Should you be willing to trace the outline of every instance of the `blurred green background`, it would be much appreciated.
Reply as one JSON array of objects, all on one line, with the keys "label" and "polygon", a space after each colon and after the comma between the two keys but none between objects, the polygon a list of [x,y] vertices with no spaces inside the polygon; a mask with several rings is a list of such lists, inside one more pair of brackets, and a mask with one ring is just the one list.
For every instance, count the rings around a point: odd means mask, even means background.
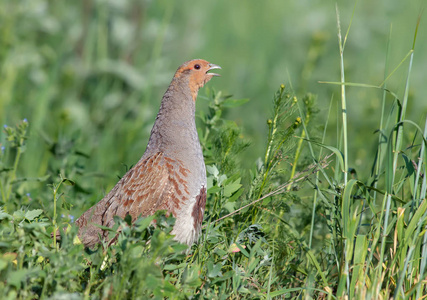
[{"label": "blurred green background", "polygon": [[[30,125],[30,139],[21,166],[21,173],[29,177],[43,176],[47,170],[66,171],[72,165],[73,174],[64,174],[72,179],[81,176],[82,190],[92,185],[92,179],[99,175],[106,190],[115,184],[117,175],[139,159],[143,152],[162,96],[178,66],[188,59],[201,58],[222,66],[221,77],[211,81],[207,87],[239,98],[250,98],[249,102],[242,107],[227,110],[226,118],[236,121],[243,129],[244,137],[251,141],[251,147],[243,154],[247,165],[251,165],[263,153],[266,137],[266,120],[270,114],[273,94],[282,83],[292,86],[299,99],[308,92],[316,94],[319,111],[313,130],[319,136],[326,118],[331,99],[335,102],[329,122],[330,143],[336,141],[337,104],[340,100],[340,86],[320,83],[318,81],[340,81],[335,1],[225,1],[126,1],[122,0],[94,1],[1,0],[0,5],[0,124],[14,125],[26,117]],[[411,49],[417,18],[425,1],[375,1],[337,1],[344,35],[354,14],[345,50],[346,81],[378,85],[383,81],[388,36],[391,43],[388,65],[389,72],[397,66]],[[382,95],[381,90],[349,87],[347,91],[350,149],[349,165],[356,168],[372,163],[363,160],[374,150]],[[412,71],[408,117],[420,124],[427,111],[426,95],[427,43],[426,21],[423,16],[418,34]],[[406,60],[389,79],[386,86],[402,98],[408,64]],[[198,110],[206,110],[205,91],[199,93]],[[0,143],[4,143],[5,135],[0,132]],[[109,174],[107,182],[101,175]]]}]

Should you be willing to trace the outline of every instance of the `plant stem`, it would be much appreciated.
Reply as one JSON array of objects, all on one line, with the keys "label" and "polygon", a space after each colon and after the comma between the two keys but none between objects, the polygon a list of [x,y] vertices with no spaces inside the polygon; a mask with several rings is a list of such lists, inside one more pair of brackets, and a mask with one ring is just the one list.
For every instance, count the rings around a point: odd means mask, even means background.
[{"label": "plant stem", "polygon": [[[10,195],[12,191],[12,185],[14,181],[16,178],[16,173],[21,155],[22,153],[21,146],[18,146],[17,148],[17,152],[15,158],[13,168],[11,172],[11,174],[8,180],[7,179],[6,192],[5,196],[2,187],[2,197],[4,197],[4,202],[7,203],[10,197]],[[19,144],[22,145],[24,140],[24,139],[21,138]],[[6,209],[7,212],[7,205],[5,205]]]},{"label": "plant stem", "polygon": [[56,220],[57,216],[57,210],[56,206],[57,202],[57,187],[55,186],[53,187],[54,205],[54,209],[52,222],[53,226],[53,246],[56,251],[57,249],[57,242],[56,244],[57,238],[57,224]]},{"label": "plant stem", "polygon": [[339,12],[338,5],[336,4],[337,25],[338,31],[339,46],[340,58],[340,63],[341,85],[341,103],[342,119],[343,139],[343,143],[344,165],[344,180],[343,184],[345,186],[347,182],[348,168],[348,151],[347,128],[347,117],[346,100],[345,77],[343,52],[344,54],[344,44],[342,40]]},{"label": "plant stem", "polygon": [[[420,22],[420,15],[417,21],[412,49],[412,52],[410,58],[407,75],[405,89],[402,106],[401,113],[399,117],[398,129],[396,143],[396,148],[394,153],[393,170],[393,179],[394,177],[397,166],[397,162],[398,156],[400,151],[403,138],[403,122],[405,118],[407,104],[408,100],[409,90],[410,75],[412,67],[414,52],[415,45],[418,29]],[[412,258],[412,254],[415,246],[413,241],[408,254],[406,258],[404,267],[399,277],[394,293],[394,299],[398,299],[403,280],[409,260]],[[423,221],[425,220],[426,214],[423,215]],[[388,201],[390,201],[390,197],[389,195]],[[420,224],[419,229],[420,231],[421,226]]]}]

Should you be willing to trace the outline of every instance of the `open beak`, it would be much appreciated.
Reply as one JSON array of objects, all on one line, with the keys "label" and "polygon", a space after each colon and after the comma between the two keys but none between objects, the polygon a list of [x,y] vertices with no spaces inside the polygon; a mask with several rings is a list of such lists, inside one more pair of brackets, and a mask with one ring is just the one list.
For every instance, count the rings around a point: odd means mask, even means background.
[{"label": "open beak", "polygon": [[[206,71],[209,72],[210,70],[217,69],[221,69],[221,67],[217,65],[213,64],[209,64],[209,69]],[[206,73],[213,76],[220,76],[219,74],[215,73]]]}]

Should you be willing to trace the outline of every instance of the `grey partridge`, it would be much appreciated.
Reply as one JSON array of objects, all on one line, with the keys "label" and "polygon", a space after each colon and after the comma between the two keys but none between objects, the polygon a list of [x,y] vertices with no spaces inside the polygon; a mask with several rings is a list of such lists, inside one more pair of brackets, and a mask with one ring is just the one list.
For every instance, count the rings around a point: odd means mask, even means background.
[{"label": "grey partridge", "polygon": [[78,235],[83,244],[87,247],[92,247],[100,242],[100,238],[107,239],[108,233],[96,225],[112,227],[114,223],[113,217],[117,215],[122,218],[129,214],[134,222],[138,217],[151,215],[160,210],[166,210],[176,218],[172,233],[177,241],[190,245],[197,241],[201,228],[206,200],[206,172],[203,155],[196,128],[195,119],[195,103],[199,89],[213,77],[220,75],[207,72],[213,69],[220,69],[219,66],[200,59],[196,59],[184,63],[177,70],[167,90],[164,95],[144,154],[137,164],[126,173],[106,196],[77,219],[76,223],[79,227]]}]

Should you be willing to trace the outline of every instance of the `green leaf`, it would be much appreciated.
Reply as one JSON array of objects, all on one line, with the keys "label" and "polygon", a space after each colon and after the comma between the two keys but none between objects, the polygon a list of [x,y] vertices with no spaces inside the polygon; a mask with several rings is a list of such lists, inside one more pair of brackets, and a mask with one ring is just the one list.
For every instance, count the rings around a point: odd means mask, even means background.
[{"label": "green leaf", "polygon": [[405,209],[401,207],[398,207],[397,210],[397,218],[396,225],[398,242],[403,242],[404,240],[404,230],[405,232],[404,225],[405,221],[404,220],[405,214],[404,216]]},{"label": "green leaf", "polygon": [[334,147],[326,145],[322,143],[318,142],[306,138],[298,137],[304,140],[329,150],[331,151],[337,156],[342,172],[344,172],[344,156],[342,152],[338,149]]},{"label": "green leaf", "polygon": [[312,250],[308,250],[306,254],[310,262],[312,263],[319,273],[322,279],[324,285],[327,286],[328,286],[328,282],[324,273]]},{"label": "green leaf", "polygon": [[43,213],[43,210],[41,209],[37,209],[35,210],[27,211],[25,214],[25,218],[30,221],[32,221]]},{"label": "green leaf", "polygon": [[138,218],[134,223],[138,228],[139,230],[143,230],[147,228],[151,223],[154,219],[155,217],[154,215],[150,215],[152,216],[142,217]]},{"label": "green leaf", "polygon": [[10,219],[12,219],[12,216],[9,214],[8,214],[2,210],[0,208],[0,220],[7,219],[5,218]]},{"label": "green leaf", "polygon": [[28,272],[28,270],[26,269],[20,269],[22,270],[17,270],[12,272],[8,274],[8,278],[7,280],[8,284],[9,284],[16,287],[17,289],[21,288],[21,282],[24,281]]},{"label": "green leaf", "polygon": [[136,260],[137,259],[141,259],[141,255],[143,254],[144,247],[141,245],[137,245],[134,247],[130,249],[129,254],[131,258]]},{"label": "green leaf", "polygon": [[224,195],[225,197],[229,197],[235,192],[242,186],[240,183],[240,177],[239,179],[231,183],[226,185],[224,188]]},{"label": "green leaf", "polygon": [[60,198],[62,199],[62,202],[61,207],[68,211],[70,211],[73,206],[72,204],[64,200],[65,197]]},{"label": "green leaf", "polygon": [[412,218],[408,226],[405,231],[405,244],[409,244],[409,239],[411,238],[414,231],[417,225],[427,208],[427,200],[423,200],[421,204],[418,208],[416,212]]},{"label": "green leaf", "polygon": [[248,102],[249,100],[248,98],[245,98],[241,99],[227,99],[222,102],[222,106],[225,107],[231,108],[240,106]]},{"label": "green leaf", "polygon": [[66,185],[70,186],[74,186],[75,184],[75,182],[69,179],[65,178],[62,180],[62,184],[63,183]]},{"label": "green leaf", "polygon": [[364,270],[364,264],[366,257],[367,252],[368,254],[367,247],[368,245],[366,236],[364,235],[357,235],[356,240],[356,244],[354,248],[354,257],[353,259],[354,261],[353,265],[354,267],[351,280],[350,289],[350,295],[355,295],[355,287],[358,281],[359,282],[363,282]]},{"label": "green leaf", "polygon": [[223,208],[227,210],[230,213],[234,211],[235,209],[235,203],[233,202],[228,202],[230,201],[226,202],[223,206]]},{"label": "green leaf", "polygon": [[145,283],[147,286],[156,287],[161,285],[161,279],[155,276],[154,275],[149,273],[146,278],[146,282]]},{"label": "green leaf", "polygon": [[185,262],[178,265],[176,264],[166,264],[163,268],[163,270],[172,271],[186,267],[187,263]]},{"label": "green leaf", "polygon": [[352,197],[351,193],[353,189],[354,186],[357,186],[358,181],[354,179],[351,179],[347,184],[345,187],[343,196],[342,201],[342,208],[341,212],[343,220],[343,228],[344,238],[351,239],[353,239],[354,231],[356,226],[356,221],[355,219],[350,217],[350,209],[352,202]]},{"label": "green leaf", "polygon": [[15,221],[19,221],[18,222],[23,220],[24,218],[25,220],[25,213],[21,210],[17,210],[19,211],[15,211],[13,214],[13,219],[14,217]]},{"label": "green leaf", "polygon": [[385,180],[386,190],[388,194],[392,194],[392,188],[394,179],[393,160],[393,141],[392,134],[394,133],[391,133],[389,138],[388,140],[386,152],[385,163],[385,167],[384,165],[385,171]]},{"label": "green leaf", "polygon": [[244,190],[245,189],[241,189],[239,190],[232,195],[228,200],[228,202],[234,202],[243,194]]},{"label": "green leaf", "polygon": [[171,297],[169,298],[174,298],[174,297],[178,291],[177,289],[174,285],[167,281],[165,281],[163,287],[161,291],[162,292],[161,295],[162,298],[166,298]]},{"label": "green leaf", "polygon": [[219,192],[221,189],[220,187],[216,186],[212,186],[212,187],[208,189],[207,194],[211,194]]},{"label": "green leaf", "polygon": [[216,166],[214,165],[210,166],[206,166],[206,168],[207,172],[215,177],[217,177],[219,173],[219,172]]},{"label": "green leaf", "polygon": [[412,160],[403,153],[402,152],[402,156],[404,160],[406,168],[407,174],[410,180],[410,182],[409,186],[411,190],[411,194],[414,194],[415,180],[416,171],[415,171]]},{"label": "green leaf", "polygon": [[296,292],[304,290],[304,288],[299,287],[297,288],[287,288],[272,292],[270,292],[270,297],[275,297],[280,296],[284,294],[289,294],[293,292]]},{"label": "green leaf", "polygon": [[7,267],[8,263],[7,261],[0,258],[0,271],[6,268]]},{"label": "green leaf", "polygon": [[236,243],[235,244],[239,249],[243,255],[249,258],[250,255],[249,254],[246,250],[246,249],[241,246],[240,244]]},{"label": "green leaf", "polygon": [[254,270],[259,264],[260,259],[258,258],[252,257],[249,262],[247,269],[247,271],[250,275]]},{"label": "green leaf", "polygon": [[208,267],[208,277],[212,278],[215,277],[222,276],[221,271],[221,263],[215,264],[214,265],[212,261],[209,261],[207,265]]}]

